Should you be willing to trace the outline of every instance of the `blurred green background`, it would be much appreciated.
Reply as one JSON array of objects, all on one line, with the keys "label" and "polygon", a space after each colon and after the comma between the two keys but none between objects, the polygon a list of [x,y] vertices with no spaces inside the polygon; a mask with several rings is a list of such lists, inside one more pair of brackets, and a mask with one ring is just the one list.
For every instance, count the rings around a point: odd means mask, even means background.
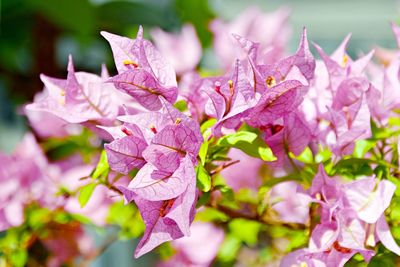
[{"label": "blurred green background", "polygon": [[[303,25],[308,28],[309,39],[321,45],[326,51],[331,52],[338,45],[348,32],[354,33],[348,50],[351,56],[367,51],[377,45],[391,49],[396,46],[389,25],[389,21],[397,21],[399,12],[398,2],[394,0],[338,0],[334,1],[322,0],[283,1],[273,0],[248,1],[230,0],[134,0],[129,1],[99,0],[0,0],[0,150],[11,151],[27,129],[25,118],[17,114],[22,104],[32,100],[35,93],[43,89],[38,74],[43,73],[51,76],[64,77],[68,54],[73,54],[77,70],[100,72],[100,65],[105,62],[111,73],[115,73],[111,51],[107,43],[99,34],[101,29],[122,35],[135,36],[139,24],[143,25],[147,34],[152,27],[157,26],[169,31],[178,31],[183,23],[190,22],[195,26],[203,47],[206,52],[201,64],[208,67],[213,66],[215,60],[212,51],[212,35],[208,29],[208,25],[213,18],[218,17],[228,20],[235,18],[246,6],[255,5],[266,11],[272,11],[283,5],[289,6],[292,10],[290,22],[294,34],[287,51],[294,51],[297,45],[300,32]],[[119,242],[111,246],[102,257],[95,262],[92,266],[115,266],[111,260],[118,257],[118,266],[135,266],[149,262],[151,255],[139,262],[132,261],[132,252],[135,244]]]}]

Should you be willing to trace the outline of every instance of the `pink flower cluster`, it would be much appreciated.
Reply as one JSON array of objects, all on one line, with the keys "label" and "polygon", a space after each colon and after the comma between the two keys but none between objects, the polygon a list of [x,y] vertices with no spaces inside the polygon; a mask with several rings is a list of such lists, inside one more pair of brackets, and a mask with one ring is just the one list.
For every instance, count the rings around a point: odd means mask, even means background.
[{"label": "pink flower cluster", "polygon": [[[374,127],[389,128],[389,122],[400,106],[400,59],[396,53],[391,54],[386,67],[372,62],[373,51],[353,61],[346,52],[350,34],[332,55],[327,55],[318,45],[313,44],[321,59],[316,61],[310,50],[306,29],[302,32],[297,51],[292,55],[284,56],[284,48],[289,30],[286,21],[289,12],[284,8],[269,16],[250,8],[235,21],[229,24],[216,20],[210,25],[215,37],[214,48],[226,73],[215,77],[202,77],[195,70],[201,57],[201,48],[193,28],[185,25],[180,35],[167,34],[159,30],[152,31],[157,47],[143,37],[143,28],[139,28],[136,40],[104,32],[100,33],[110,44],[118,74],[110,77],[104,66],[101,76],[75,71],[71,56],[68,65],[68,74],[66,80],[40,76],[46,88],[25,110],[33,129],[40,138],[69,136],[85,127],[95,134],[97,142],[103,140],[111,177],[125,177],[121,183],[105,183],[108,187],[96,187],[88,206],[81,210],[76,199],[58,195],[60,187],[68,187],[71,192],[82,187],[82,177],[93,175],[94,164],[84,164],[73,156],[62,162],[49,162],[32,136],[28,135],[12,156],[1,155],[0,182],[3,192],[0,207],[0,231],[24,223],[23,208],[34,200],[49,208],[61,207],[71,213],[80,213],[91,218],[97,225],[104,225],[110,204],[114,202],[108,195],[110,191],[122,194],[128,205],[136,205],[147,228],[135,252],[135,257],[139,257],[165,242],[171,241],[177,252],[164,266],[208,266],[213,260],[224,237],[223,229],[209,224],[194,222],[198,197],[218,188],[214,183],[217,174],[223,177],[236,194],[244,187],[257,192],[266,179],[284,181],[269,189],[269,204],[281,223],[303,224],[310,229],[309,246],[291,252],[282,259],[280,266],[342,266],[359,252],[367,263],[375,254],[378,241],[400,257],[400,249],[393,238],[385,214],[397,188],[387,175],[356,176],[351,182],[338,174],[330,178],[326,172],[342,160],[353,159],[357,143],[372,138]],[[231,145],[219,158],[214,156],[225,149],[219,141],[247,130],[261,139],[258,149],[269,147],[277,160],[267,162],[246,156],[247,147]],[[374,151],[366,151],[358,160],[365,158],[372,167],[385,163],[389,169],[398,168],[398,151],[383,146],[399,142],[387,136],[380,149],[381,155],[373,155]],[[201,191],[197,181],[199,170],[204,169],[210,180],[210,189]],[[271,27],[268,38],[260,43],[252,40],[265,33],[265,27]],[[206,206],[219,207],[217,194],[212,194]],[[299,159],[305,151],[311,153],[311,163]],[[316,159],[326,149],[330,154],[326,160]],[[392,24],[396,37],[400,40],[400,30]],[[232,167],[224,161],[242,160]],[[305,168],[313,178],[303,179]],[[208,235],[214,246],[207,249]],[[98,153],[93,153],[93,163],[98,159]],[[205,248],[200,252],[193,250],[197,246]],[[256,218],[264,222],[260,213]],[[183,101],[185,108],[178,108]]]}]

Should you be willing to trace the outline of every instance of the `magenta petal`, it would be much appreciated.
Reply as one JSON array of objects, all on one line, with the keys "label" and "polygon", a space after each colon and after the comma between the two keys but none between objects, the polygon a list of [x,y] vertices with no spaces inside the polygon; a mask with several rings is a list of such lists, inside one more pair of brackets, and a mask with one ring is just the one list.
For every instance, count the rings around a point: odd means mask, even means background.
[{"label": "magenta petal", "polygon": [[304,86],[299,82],[295,80],[291,80],[289,81],[285,81],[265,92],[254,108],[252,108],[248,117],[247,121],[250,125],[254,127],[258,127],[265,126],[280,118],[294,110],[294,104],[298,103],[297,99],[297,90]]},{"label": "magenta petal", "polygon": [[110,44],[111,48],[113,52],[115,64],[119,74],[129,69],[124,63],[124,61],[128,60],[135,63],[139,63],[139,57],[136,51],[140,50],[139,49],[139,45],[137,41],[129,38],[120,36],[106,32],[102,31],[101,34]]},{"label": "magenta petal", "polygon": [[135,251],[135,259],[150,251],[161,244],[165,242],[180,238],[184,236],[180,229],[174,221],[161,217],[160,216],[160,210],[163,205],[163,201],[149,201],[136,196],[134,198],[135,202],[139,209],[144,222],[146,226],[146,230]]},{"label": "magenta petal", "polygon": [[399,256],[400,256],[400,248],[394,239],[390,231],[389,225],[387,224],[384,213],[382,214],[377,221],[376,226],[376,234],[379,239],[385,247]]},{"label": "magenta petal", "polygon": [[100,32],[107,40],[110,44],[113,51],[114,59],[119,74],[131,69],[139,68],[145,70],[153,75],[163,86],[170,87],[176,87],[177,85],[175,72],[173,68],[152,44],[152,43],[147,40],[143,39],[143,28],[140,26],[135,40],[105,32]]},{"label": "magenta petal", "polygon": [[135,257],[139,257],[164,242],[180,238],[186,235],[187,237],[190,233],[190,225],[194,218],[196,195],[196,182],[194,169],[193,168],[186,178],[188,181],[187,189],[179,196],[175,200],[171,208],[167,213],[165,217],[160,216],[163,203],[163,201],[147,201],[137,196],[133,196],[136,204],[139,209],[146,226],[146,230],[144,235],[139,243],[135,252]]},{"label": "magenta petal", "polygon": [[155,135],[151,143],[143,153],[144,158],[149,162],[156,166],[158,169],[173,172],[179,165],[180,159],[184,157],[187,152],[195,163],[201,142],[199,144],[196,134],[189,128],[181,124],[176,125],[168,125],[161,131]]},{"label": "magenta petal", "polygon": [[153,75],[146,71],[142,69],[136,69],[132,70],[128,70],[108,80],[111,82],[119,89],[125,92],[133,97],[143,106],[148,109],[153,111],[158,110],[163,106],[158,96],[163,96],[168,102],[174,103],[177,97],[177,87],[165,87],[159,83]]},{"label": "magenta petal", "polygon": [[346,185],[344,193],[348,201],[350,206],[357,212],[359,218],[364,221],[368,223],[375,223],[381,216],[389,205],[392,197],[396,188],[396,186],[391,182],[387,180],[383,180],[376,186],[377,180],[373,178],[366,178],[351,183]]},{"label": "magenta petal", "polygon": [[311,237],[309,243],[309,247],[310,251],[315,252],[319,252],[329,250],[334,242],[337,240],[338,235],[338,231],[336,223],[326,223],[322,224],[318,224],[312,232]]},{"label": "magenta petal", "polygon": [[209,90],[205,90],[205,92],[208,96],[209,98],[205,105],[205,113],[209,116],[216,118],[217,120],[221,120],[223,117],[226,110],[226,105],[224,97],[220,94],[215,91],[216,90],[212,88]]},{"label": "magenta petal", "polygon": [[173,199],[182,194],[186,189],[191,177],[194,168],[192,163],[190,157],[186,156],[182,161],[178,169],[173,174],[165,172],[161,173],[156,170],[155,166],[149,163],[142,167],[128,187],[130,189],[140,197],[147,200],[154,201]]},{"label": "magenta petal", "polygon": [[144,159],[142,156],[143,149],[144,150],[148,144],[140,138],[133,136],[127,136],[120,139],[115,140],[109,144],[105,144],[105,149],[107,154],[107,158],[111,169],[120,173],[127,174],[133,169],[142,167],[145,163]]},{"label": "magenta petal", "polygon": [[304,121],[300,118],[298,114],[294,113],[290,113],[289,115],[284,118],[284,122],[285,126],[284,128],[285,134],[285,139],[288,146],[288,150],[297,156],[301,154],[309,143],[311,139],[311,133]]}]

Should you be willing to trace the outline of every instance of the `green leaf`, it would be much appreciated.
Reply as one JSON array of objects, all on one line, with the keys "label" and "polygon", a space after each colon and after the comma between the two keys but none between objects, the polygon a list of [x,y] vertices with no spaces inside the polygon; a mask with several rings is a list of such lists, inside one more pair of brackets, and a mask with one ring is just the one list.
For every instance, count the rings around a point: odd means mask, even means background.
[{"label": "green leaf", "polygon": [[217,145],[222,146],[229,147],[233,147],[241,150],[250,156],[262,159],[265,161],[271,161],[276,160],[276,157],[274,156],[272,151],[266,144],[256,133],[248,131],[240,131],[229,135],[226,135],[219,139]]},{"label": "green leaf", "polygon": [[24,267],[27,262],[28,258],[28,254],[26,250],[22,249],[17,249],[12,252],[10,260],[12,264],[12,266],[19,267]]},{"label": "green leaf", "polygon": [[259,222],[238,218],[239,219],[234,219],[230,222],[228,226],[230,231],[233,236],[251,246],[256,244],[258,240],[258,234],[261,228],[261,224]]},{"label": "green leaf", "polygon": [[197,186],[200,190],[204,192],[208,192],[211,188],[211,177],[207,171],[202,165],[198,165],[196,169],[197,185]]},{"label": "green leaf", "polygon": [[209,145],[208,141],[204,141],[200,148],[199,152],[199,156],[201,163],[204,166],[205,165],[208,151],[208,147]]},{"label": "green leaf", "polygon": [[304,163],[308,163],[310,164],[314,163],[314,157],[312,152],[310,148],[307,146],[304,150],[300,155],[296,156],[291,152],[289,152],[289,156],[299,161]]},{"label": "green leaf", "polygon": [[174,105],[174,107],[180,111],[181,112],[183,112],[187,110],[188,109],[187,104],[185,100],[181,100],[177,101]]},{"label": "green leaf", "polygon": [[132,204],[124,205],[123,200],[115,203],[110,207],[109,214],[107,218],[107,223],[117,225],[121,228],[119,235],[121,239],[127,240],[138,237],[143,234],[144,230],[145,230],[145,226],[137,209],[135,205]]},{"label": "green leaf", "polygon": [[159,254],[162,261],[165,261],[172,257],[176,252],[172,246],[169,242],[168,242],[161,244],[157,249],[158,254]]},{"label": "green leaf", "polygon": [[391,136],[398,135],[399,133],[399,131],[393,131],[391,128],[387,127],[378,127],[378,126],[372,118],[371,119],[371,126],[372,138],[370,139],[378,139],[378,140],[390,138]]},{"label": "green leaf", "polygon": [[170,1],[175,3],[177,12],[182,22],[188,22],[192,24],[196,29],[197,35],[198,35],[203,47],[208,47],[211,43],[213,34],[212,36],[208,26],[210,22],[215,16],[211,10],[209,6],[209,1],[199,0],[189,0],[191,1],[183,0]]},{"label": "green leaf", "polygon": [[99,161],[94,171],[93,172],[92,177],[93,179],[97,179],[101,176],[108,176],[109,168],[110,170],[107,158],[107,155],[105,150],[103,150],[100,157]]},{"label": "green leaf", "polygon": [[73,31],[78,34],[82,37],[92,36],[95,31],[96,25],[96,15],[94,6],[87,0],[58,0],[55,2],[52,0],[30,0],[28,2],[30,6],[43,15],[52,22],[58,26],[69,31]]},{"label": "green leaf", "polygon": [[78,198],[81,208],[82,208],[86,205],[90,198],[94,190],[97,185],[96,183],[89,183],[81,188],[80,193]]},{"label": "green leaf", "polygon": [[210,201],[211,197],[211,191],[207,191],[209,192],[203,192],[200,196],[196,204],[196,208],[199,208],[206,204]]},{"label": "green leaf", "polygon": [[261,159],[265,161],[275,161],[277,159],[274,155],[272,151],[269,147],[259,147],[258,150],[258,154],[259,154]]},{"label": "green leaf", "polygon": [[[175,11],[172,1],[101,1],[104,2],[95,9],[97,17],[98,15],[99,28],[114,32],[122,35],[124,27],[128,27],[129,31],[128,37],[132,37],[136,36],[136,31],[133,26],[135,25],[159,26],[167,30],[171,30],[179,25],[179,18]],[[146,26],[145,31],[145,35],[148,31]]]},{"label": "green leaf", "polygon": [[235,194],[235,199],[241,202],[243,202],[253,204],[258,204],[258,194],[251,189],[247,188],[240,188]]},{"label": "green leaf", "polygon": [[38,209],[34,209],[30,212],[29,213],[27,217],[29,225],[33,230],[37,230],[43,227],[50,215],[50,211],[48,209],[42,208],[36,208]]},{"label": "green leaf", "polygon": [[224,213],[214,208],[208,207],[204,207],[196,213],[196,220],[207,222],[227,222],[229,219],[229,217]]},{"label": "green leaf", "polygon": [[319,150],[319,151],[315,157],[315,161],[316,163],[320,163],[328,161],[332,157],[332,153],[328,148],[324,148],[320,147]]},{"label": "green leaf", "polygon": [[366,159],[354,158],[350,158],[348,159],[343,159],[338,162],[331,170],[332,174],[338,174],[352,178],[363,175],[369,176],[373,174],[374,173],[370,165],[370,160]]},{"label": "green leaf", "polygon": [[225,239],[221,246],[217,256],[218,260],[225,263],[230,262],[235,260],[238,252],[241,246],[241,240],[236,237],[233,235],[227,235]]},{"label": "green leaf", "polygon": [[217,121],[215,118],[212,118],[208,120],[203,123],[202,124],[200,128],[202,133],[204,133],[206,130],[211,128]]},{"label": "green leaf", "polygon": [[224,199],[224,200],[233,201],[234,199],[234,193],[232,189],[228,185],[218,184],[220,185],[215,185],[214,188],[215,190],[219,190],[221,193]]},{"label": "green leaf", "polygon": [[353,153],[354,157],[359,158],[363,158],[368,151],[374,147],[375,147],[376,143],[377,143],[376,140],[357,140],[355,144],[355,148]]}]

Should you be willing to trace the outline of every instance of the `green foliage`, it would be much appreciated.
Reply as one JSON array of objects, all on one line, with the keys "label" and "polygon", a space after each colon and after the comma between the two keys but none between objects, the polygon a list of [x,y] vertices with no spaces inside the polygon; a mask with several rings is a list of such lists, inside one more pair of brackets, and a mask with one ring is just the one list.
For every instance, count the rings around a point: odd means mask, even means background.
[{"label": "green foliage", "polygon": [[133,1],[109,1],[96,7],[95,11],[97,15],[99,26],[102,30],[107,30],[122,34],[121,31],[125,30],[131,38],[137,34],[132,26],[141,24],[143,25],[158,26],[168,30],[175,29],[179,26],[179,16],[177,16],[175,9],[171,2],[167,1],[147,1],[143,2]]},{"label": "green foliage", "polygon": [[196,220],[207,222],[227,222],[229,219],[229,217],[224,213],[214,208],[209,207],[205,207],[203,208],[197,212],[196,216]]},{"label": "green foliage", "polygon": [[200,161],[203,166],[205,165],[208,151],[208,147],[209,145],[208,141],[205,140],[202,144],[199,151],[199,155]]},{"label": "green foliage", "polygon": [[197,186],[200,190],[204,192],[208,192],[211,188],[211,177],[205,168],[200,164],[196,167]]},{"label": "green foliage", "polygon": [[174,107],[180,111],[180,112],[184,112],[184,111],[188,110],[187,104],[185,100],[181,100],[177,101],[174,105]]},{"label": "green foliage", "polygon": [[351,178],[364,175],[368,176],[373,174],[373,171],[370,165],[370,160],[366,159],[358,158],[350,158],[346,159],[342,159],[333,167],[331,175],[335,174],[336,175],[340,175],[345,176]]},{"label": "green foliage", "polygon": [[369,151],[376,146],[376,140],[358,140],[355,145],[355,150],[354,148],[353,156],[357,158],[361,158],[365,156],[368,151]]},{"label": "green foliage", "polygon": [[232,235],[228,235],[225,239],[221,246],[217,256],[217,259],[222,262],[225,263],[233,262],[234,261],[241,246],[241,240]]},{"label": "green foliage", "polygon": [[98,148],[93,145],[91,141],[96,138],[93,133],[86,129],[85,129],[78,135],[71,135],[67,137],[63,138],[48,138],[42,145],[44,150],[48,156],[52,160],[61,160],[67,158],[76,153],[78,153],[81,155],[85,162],[89,162],[92,158],[94,153],[98,151]]},{"label": "green foliage", "polygon": [[142,220],[139,212],[136,206],[132,204],[124,205],[123,200],[115,203],[110,207],[109,214],[107,220],[108,223],[116,225],[120,227],[119,238],[126,240],[139,237],[145,231],[145,226]]},{"label": "green foliage", "polygon": [[231,234],[233,236],[237,239],[251,246],[257,244],[258,238],[258,234],[261,228],[261,223],[254,221],[238,218],[239,219],[234,219],[230,222],[228,226]]},{"label": "green foliage", "polygon": [[206,47],[210,45],[212,40],[212,35],[209,30],[209,24],[215,16],[211,11],[209,7],[207,1],[199,0],[189,0],[191,1],[183,0],[176,0],[176,10],[178,14],[181,18],[183,22],[189,22],[193,24],[196,29],[197,33],[199,37],[203,47]]},{"label": "green foliage", "polygon": [[96,183],[89,183],[81,188],[80,191],[78,199],[81,207],[82,208],[86,205],[94,191],[97,185]]},{"label": "green foliage", "polygon": [[207,130],[211,128],[217,121],[215,118],[212,118],[208,120],[203,123],[202,123],[200,128],[202,133],[203,133]]},{"label": "green foliage", "polygon": [[87,0],[58,0],[56,5],[53,0],[28,0],[29,6],[36,11],[40,13],[48,19],[53,22],[58,26],[65,29],[73,32],[81,37],[89,36],[95,32],[96,24],[96,15],[94,6]]},{"label": "green foliage", "polygon": [[157,248],[157,251],[160,256],[161,260],[165,261],[172,257],[176,252],[173,247],[172,247],[170,243],[167,242],[162,244]]},{"label": "green foliage", "polygon": [[239,131],[232,134],[226,135],[219,139],[217,145],[225,147],[233,147],[241,150],[250,156],[254,157],[259,158],[265,161],[273,161],[277,158],[274,156],[272,151],[260,137],[258,134],[252,132],[246,131]]},{"label": "green foliage", "polygon": [[94,179],[98,179],[101,177],[107,177],[110,169],[107,158],[107,155],[105,150],[103,150],[101,154],[100,158],[95,169],[94,170],[91,176]]}]

